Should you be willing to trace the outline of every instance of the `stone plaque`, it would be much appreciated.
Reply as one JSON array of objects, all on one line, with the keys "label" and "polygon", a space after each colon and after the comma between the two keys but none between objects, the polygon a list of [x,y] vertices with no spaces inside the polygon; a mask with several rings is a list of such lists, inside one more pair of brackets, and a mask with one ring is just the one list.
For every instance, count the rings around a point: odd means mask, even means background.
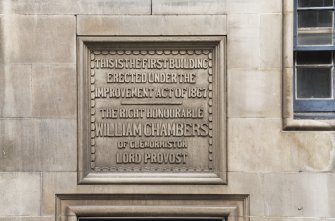
[{"label": "stone plaque", "polygon": [[83,38],[78,39],[79,51],[78,63],[79,79],[79,112],[78,116],[79,144],[79,183],[224,183],[226,179],[226,144],[225,99],[224,46],[224,38],[213,37],[183,38]]}]

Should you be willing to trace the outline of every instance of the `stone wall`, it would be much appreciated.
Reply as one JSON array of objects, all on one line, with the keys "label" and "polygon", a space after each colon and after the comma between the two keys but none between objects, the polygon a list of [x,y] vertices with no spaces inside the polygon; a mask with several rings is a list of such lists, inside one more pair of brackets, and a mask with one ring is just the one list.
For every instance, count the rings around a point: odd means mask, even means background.
[{"label": "stone wall", "polygon": [[[78,193],[138,193],[142,194],[167,193],[186,194],[190,193],[250,194],[250,213],[252,221],[330,221],[335,219],[334,133],[330,131],[284,131],[282,124],[282,61],[289,62],[291,54],[282,55],[283,39],[283,20],[292,17],[291,0],[98,0],[1,0],[0,5],[0,195],[0,221],[48,221],[55,220],[55,194]],[[173,20],[177,16],[183,16],[186,21],[196,21],[200,16],[212,21],[222,15],[227,15],[227,25],[228,153],[228,185],[197,185],[192,187],[185,185],[130,185],[77,185],[77,123],[76,36],[89,31],[95,33],[94,24],[79,25],[88,17],[94,17],[97,23],[103,17],[113,18],[105,32],[110,33],[123,33],[132,29],[133,22],[138,18],[159,21]],[[157,35],[169,33],[173,35],[174,27],[168,27],[172,29],[153,29]],[[143,33],[151,32],[150,22],[143,26]],[[283,41],[292,41],[286,37]],[[78,27],[89,28],[84,30]]]}]

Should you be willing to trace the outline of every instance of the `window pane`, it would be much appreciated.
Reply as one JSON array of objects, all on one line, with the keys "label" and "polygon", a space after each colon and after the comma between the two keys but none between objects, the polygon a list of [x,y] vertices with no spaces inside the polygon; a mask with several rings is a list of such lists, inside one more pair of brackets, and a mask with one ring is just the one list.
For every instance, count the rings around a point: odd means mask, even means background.
[{"label": "window pane", "polygon": [[300,45],[331,45],[332,43],[332,33],[298,33],[298,40],[297,44]]},{"label": "window pane", "polygon": [[328,51],[304,51],[300,52],[296,52],[296,56],[297,64],[300,65],[322,64],[331,64],[332,60],[332,52]]},{"label": "window pane", "polygon": [[331,98],[331,68],[298,68],[297,71],[297,89],[296,87],[297,93],[297,97],[300,98]]},{"label": "window pane", "polygon": [[298,7],[326,7],[333,6],[333,0],[299,0],[298,3]]},{"label": "window pane", "polygon": [[330,11],[299,11],[298,14],[298,28],[303,28],[322,27],[332,27],[332,12]]}]

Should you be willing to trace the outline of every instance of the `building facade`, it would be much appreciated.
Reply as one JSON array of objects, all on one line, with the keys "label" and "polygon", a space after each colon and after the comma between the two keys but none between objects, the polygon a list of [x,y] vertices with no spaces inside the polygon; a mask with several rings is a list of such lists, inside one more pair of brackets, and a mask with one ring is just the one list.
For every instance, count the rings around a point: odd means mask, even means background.
[{"label": "building facade", "polygon": [[[298,78],[299,58],[297,54],[300,49],[295,42],[298,34],[309,34],[308,25],[301,28],[297,18],[305,6],[294,5],[292,0],[59,0],[1,0],[0,6],[0,221],[30,221],[75,220],[93,217],[182,220],[190,218],[195,219],[270,221],[335,221],[334,124],[333,116],[326,117],[310,114],[300,114],[295,107],[297,98],[315,98],[310,93],[297,95],[300,85],[313,85],[313,79]],[[313,8],[313,1],[306,1],[310,10],[328,10],[332,20],[334,3],[327,1]],[[334,22],[327,26],[320,21],[323,30],[316,33],[333,33]],[[332,82],[332,62],[324,64],[331,75],[320,80]],[[324,82],[319,88],[328,88]],[[328,98],[324,91],[319,95]],[[321,48],[309,50],[326,51]]]}]

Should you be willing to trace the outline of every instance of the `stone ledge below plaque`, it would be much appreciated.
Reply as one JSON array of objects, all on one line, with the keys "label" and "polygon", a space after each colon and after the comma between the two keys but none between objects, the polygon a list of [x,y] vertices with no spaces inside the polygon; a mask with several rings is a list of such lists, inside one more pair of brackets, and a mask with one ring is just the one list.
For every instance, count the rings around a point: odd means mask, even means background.
[{"label": "stone ledge below plaque", "polygon": [[106,194],[102,195],[80,194],[69,194],[71,195],[62,194],[56,196],[56,221],[77,221],[79,217],[116,217],[120,218],[125,217],[132,218],[151,217],[180,218],[184,217],[205,218],[224,218],[228,221],[249,220],[249,196],[241,194],[228,195],[222,194],[183,194],[179,195],[171,194]]},{"label": "stone ledge below plaque", "polygon": [[78,37],[78,44],[78,162],[78,178],[80,184],[109,183],[178,183],[221,184],[226,183],[226,116],[225,37],[219,37],[205,36],[203,37]]}]

